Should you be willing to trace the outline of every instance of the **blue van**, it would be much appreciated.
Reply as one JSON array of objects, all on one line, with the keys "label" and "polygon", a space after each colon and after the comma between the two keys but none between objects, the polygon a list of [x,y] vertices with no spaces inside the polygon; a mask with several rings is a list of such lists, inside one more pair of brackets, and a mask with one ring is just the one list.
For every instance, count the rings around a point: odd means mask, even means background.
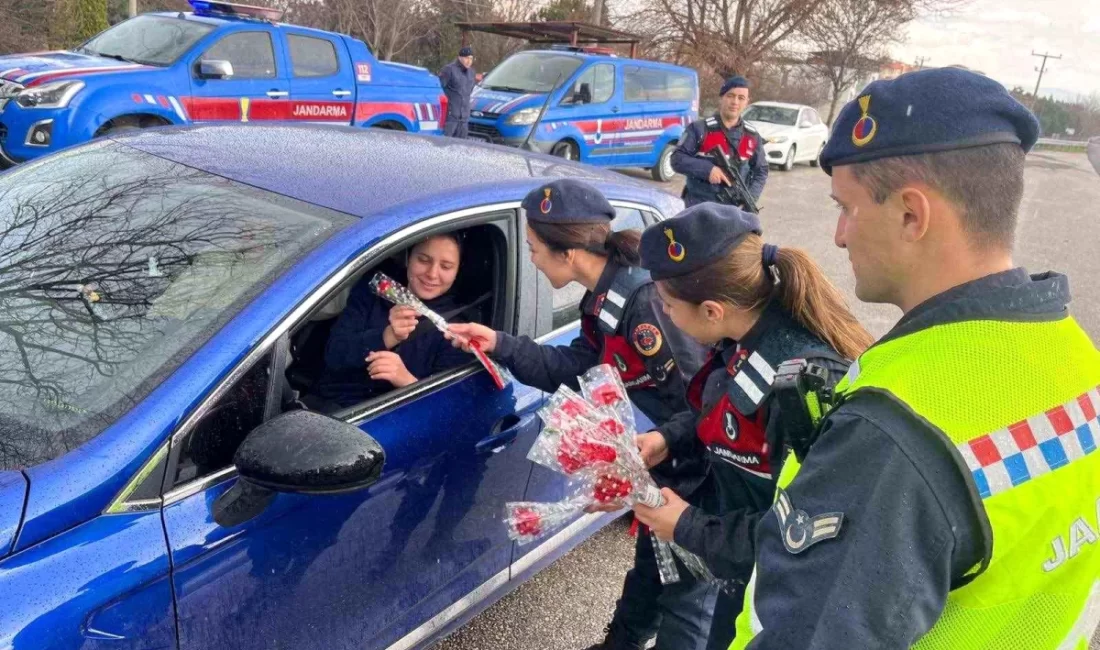
[{"label": "blue van", "polygon": [[[668,181],[673,177],[670,156],[684,129],[697,117],[699,106],[698,82],[695,70],[657,62],[615,57],[597,50],[561,46],[548,50],[525,51],[515,54],[492,70],[473,93],[469,137],[512,146],[521,146],[534,124],[535,130],[529,141],[534,150],[598,166],[650,168],[655,180]],[[544,116],[537,120],[548,93],[552,93]]]}]

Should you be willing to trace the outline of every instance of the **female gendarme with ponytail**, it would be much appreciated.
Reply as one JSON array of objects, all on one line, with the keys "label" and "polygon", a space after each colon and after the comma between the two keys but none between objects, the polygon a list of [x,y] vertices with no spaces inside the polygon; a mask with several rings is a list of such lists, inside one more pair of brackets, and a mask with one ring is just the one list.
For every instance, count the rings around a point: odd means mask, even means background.
[{"label": "female gendarme with ponytail", "polygon": [[[523,200],[527,221],[527,241],[532,262],[556,290],[576,281],[588,290],[580,305],[581,334],[568,346],[540,346],[527,337],[516,337],[476,324],[457,324],[450,329],[468,340],[476,340],[523,383],[551,392],[563,383],[577,389],[577,377],[602,362],[617,368],[634,405],[659,427],[685,408],[685,383],[678,362],[692,372],[701,365],[704,348],[674,328],[665,328],[655,289],[648,272],[638,266],[640,233],[636,231],[612,232],[610,226],[615,211],[597,189],[579,181],[564,178],[538,187]],[[622,594],[606,636],[598,648],[641,649],[649,638],[657,634],[659,647],[702,648],[709,633],[717,587],[686,578],[674,585],[662,586],[649,535],[638,535],[635,565],[626,578]],[[702,482],[706,471],[703,456],[660,464],[651,468],[656,482],[689,496]]]},{"label": "female gendarme with ponytail", "polygon": [[675,325],[698,342],[714,346],[710,359],[689,384],[687,400],[692,410],[676,416],[656,431],[639,435],[639,448],[649,464],[680,458],[710,457],[710,472],[689,505],[671,490],[664,490],[668,504],[656,509],[637,506],[636,515],[662,539],[670,539],[701,557],[716,576],[728,581],[717,601],[708,648],[727,648],[734,635],[734,622],[743,602],[743,589],[753,569],[755,524],[771,505],[779,470],[790,442],[783,438],[782,415],[769,398],[777,367],[790,359],[804,358],[829,369],[834,383],[844,374],[848,359],[855,359],[873,340],[848,310],[841,295],[810,257],[798,249],[781,248],[763,241],[757,216],[730,206],[708,203],[690,208],[674,218],[645,230],[641,244],[642,264],[651,274],[668,315]]}]

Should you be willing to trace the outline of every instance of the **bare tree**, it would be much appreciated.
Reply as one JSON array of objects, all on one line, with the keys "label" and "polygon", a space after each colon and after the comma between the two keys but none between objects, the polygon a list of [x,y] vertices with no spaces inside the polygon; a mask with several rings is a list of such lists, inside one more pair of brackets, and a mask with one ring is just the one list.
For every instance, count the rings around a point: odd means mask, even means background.
[{"label": "bare tree", "polygon": [[831,102],[826,121],[832,125],[842,93],[868,73],[877,71],[886,58],[885,48],[900,37],[902,27],[916,16],[916,7],[913,0],[827,0],[814,19],[806,22],[800,30],[813,47],[809,62],[830,85]]},{"label": "bare tree", "polygon": [[647,52],[668,59],[704,67],[721,76],[735,71],[751,75],[755,68],[786,39],[790,38],[815,13],[825,0],[653,0],[648,6],[628,17],[628,24],[636,31],[647,36]]},{"label": "bare tree", "polygon": [[286,0],[275,4],[287,10],[287,18],[295,23],[348,34],[367,42],[380,60],[389,61],[402,56],[433,28],[425,18],[427,3],[422,0],[323,0]]}]

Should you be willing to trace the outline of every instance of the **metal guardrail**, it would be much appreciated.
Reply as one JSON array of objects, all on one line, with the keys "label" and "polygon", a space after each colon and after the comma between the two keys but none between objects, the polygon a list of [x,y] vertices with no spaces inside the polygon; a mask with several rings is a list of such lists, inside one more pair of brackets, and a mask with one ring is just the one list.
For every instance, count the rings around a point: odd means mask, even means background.
[{"label": "metal guardrail", "polygon": [[1049,146],[1070,148],[1079,149],[1082,151],[1086,150],[1088,145],[1088,141],[1078,140],[1067,140],[1052,138],[1039,138],[1037,142],[1037,146]]}]

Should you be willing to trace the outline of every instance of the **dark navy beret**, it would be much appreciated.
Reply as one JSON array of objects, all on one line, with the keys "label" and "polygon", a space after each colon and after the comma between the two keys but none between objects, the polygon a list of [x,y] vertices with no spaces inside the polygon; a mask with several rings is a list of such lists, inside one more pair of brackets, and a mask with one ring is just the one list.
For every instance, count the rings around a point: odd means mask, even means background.
[{"label": "dark navy beret", "polygon": [[462,57],[473,56],[473,51],[471,47],[467,46],[468,47],[462,47],[459,52],[459,56]]},{"label": "dark navy beret", "polygon": [[642,235],[640,250],[642,267],[649,271],[653,280],[660,280],[688,274],[723,258],[750,233],[763,234],[758,216],[730,205],[707,202],[696,205],[683,211],[676,216],[647,228]]},{"label": "dark navy beret", "polygon": [[568,178],[563,178],[545,184],[527,194],[522,203],[523,208],[529,221],[553,224],[582,223],[605,223],[613,219],[615,215],[614,209],[599,190],[583,182]]},{"label": "dark navy beret", "polygon": [[720,91],[719,96],[723,96],[732,89],[737,88],[748,88],[751,86],[745,77],[738,75],[735,76],[728,78],[723,84]]},{"label": "dark navy beret", "polygon": [[1039,123],[1031,112],[1011,96],[1001,84],[980,74],[956,68],[937,68],[904,74],[895,79],[871,82],[855,99],[844,106],[835,122],[820,159],[822,169],[831,174],[832,167],[891,157],[960,149],[999,143],[1018,143],[1026,152],[1035,144],[1039,133]]}]

